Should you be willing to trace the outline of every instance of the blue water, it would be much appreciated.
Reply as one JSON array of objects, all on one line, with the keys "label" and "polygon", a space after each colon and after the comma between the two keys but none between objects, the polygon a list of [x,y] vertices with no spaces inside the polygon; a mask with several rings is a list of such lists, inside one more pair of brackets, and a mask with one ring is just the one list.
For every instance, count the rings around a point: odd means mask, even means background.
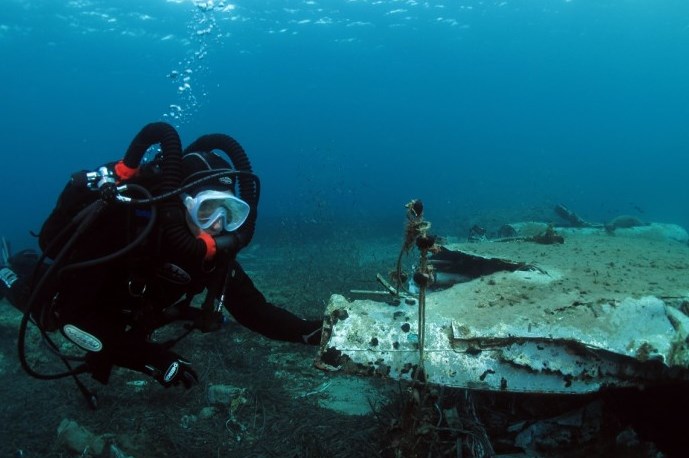
[{"label": "blue water", "polygon": [[98,0],[5,0],[0,15],[0,126],[3,166],[0,170],[0,231],[18,246],[32,243],[28,230],[37,231],[71,172],[121,158],[133,136],[148,122],[164,120],[178,128],[185,145],[205,133],[222,132],[232,135],[245,147],[263,183],[259,227],[293,220],[329,231],[332,224],[364,225],[393,220],[397,231],[404,217],[404,204],[412,198],[422,198],[438,232],[460,236],[472,220],[546,216],[554,204],[562,202],[589,220],[606,220],[621,214],[689,226],[687,179],[689,143],[689,3],[685,0],[588,0],[434,1],[368,0],[334,1],[240,0],[233,2]]}]

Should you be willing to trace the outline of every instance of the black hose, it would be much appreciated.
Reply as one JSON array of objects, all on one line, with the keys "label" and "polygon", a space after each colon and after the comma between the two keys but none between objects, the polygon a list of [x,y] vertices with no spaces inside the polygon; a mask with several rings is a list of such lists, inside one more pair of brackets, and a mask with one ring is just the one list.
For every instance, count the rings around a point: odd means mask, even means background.
[{"label": "black hose", "polygon": [[200,137],[184,150],[184,155],[194,152],[209,152],[215,149],[223,151],[228,157],[234,169],[238,171],[250,172],[248,174],[238,175],[239,197],[250,205],[250,212],[245,223],[236,232],[239,239],[239,249],[249,244],[254,235],[258,213],[257,213],[260,194],[260,182],[253,173],[252,167],[249,159],[243,148],[235,139],[228,135],[224,134],[209,134]]},{"label": "black hose", "polygon": [[[98,199],[80,213],[85,215],[82,221],[56,257],[54,261],[40,278],[33,289],[28,301],[19,327],[18,344],[18,353],[21,366],[32,377],[45,380],[51,380],[75,375],[75,371],[70,368],[67,372],[55,374],[42,374],[35,371],[31,368],[26,359],[25,344],[27,327],[33,311],[38,303],[38,299],[43,296],[43,291],[49,281],[56,275],[64,261],[65,257],[70,253],[73,246],[92,224],[100,215],[107,205],[104,201]],[[44,338],[50,339],[42,328],[38,327]]]},{"label": "black hose", "polygon": [[[134,169],[139,166],[144,155],[151,146],[160,143],[165,160],[163,164],[164,171],[175,174],[179,177],[181,177],[181,142],[175,128],[169,124],[162,122],[148,123],[134,138],[128,148],[122,161],[129,168]],[[175,162],[175,157],[180,158]],[[174,158],[169,162],[170,157]],[[177,178],[179,183],[181,178]]]},{"label": "black hose", "polygon": [[[214,178],[236,174],[239,186],[239,196],[250,205],[250,212],[245,223],[232,236],[224,236],[223,240],[219,240],[219,248],[235,252],[247,245],[252,239],[255,229],[260,188],[259,180],[253,173],[248,157],[239,143],[230,136],[223,134],[209,134],[201,137],[188,146],[184,151],[183,156],[192,152],[209,152],[215,149],[225,152],[229,158],[233,169],[223,170],[218,170],[218,175],[213,174],[177,190],[173,193],[178,194],[185,188],[192,187],[199,182],[208,181]],[[162,218],[164,222],[163,231],[164,239],[181,253],[192,258],[201,260],[205,257],[206,249],[205,243],[192,235],[189,231],[183,209],[178,205],[172,202],[162,209]],[[164,170],[163,176],[167,176],[168,172]],[[163,191],[173,192],[167,188]]]},{"label": "black hose", "polygon": [[[63,266],[74,245],[98,218],[109,204],[104,199],[98,199],[83,210],[63,229],[55,240],[60,240],[76,225],[76,229],[32,289],[19,329],[18,346],[19,359],[23,369],[31,376],[41,379],[55,379],[78,374],[85,371],[84,366],[72,370],[65,357],[60,357],[68,368],[67,372],[55,374],[42,374],[35,371],[29,366],[25,352],[25,342],[28,323],[41,298],[46,298],[45,290],[54,277],[65,270],[88,267],[108,261],[125,254],[141,243],[153,228],[156,218],[156,210],[153,205],[151,218],[145,229],[135,240],[116,252],[100,258]],[[134,169],[138,167],[145,153],[152,145],[160,143],[164,159],[162,164],[163,174],[163,190],[169,192],[180,186],[182,174],[181,161],[181,142],[175,128],[165,123],[152,123],[147,125],[134,137],[122,161],[127,167]],[[141,192],[150,198],[150,192],[143,187],[129,183],[126,187]],[[40,331],[45,339],[51,341],[44,329],[39,326]],[[40,265],[50,250],[46,249],[38,264]],[[166,202],[163,206],[172,206],[172,203]]]},{"label": "black hose", "polygon": [[[223,134],[210,134],[198,138],[184,150],[184,155],[197,152],[204,152],[209,153],[215,149],[223,151],[230,161],[231,169],[220,169],[200,179],[187,184],[184,188],[192,188],[203,182],[208,182],[224,176],[237,178],[239,197],[249,205],[250,212],[244,224],[236,231],[216,237],[216,245],[220,252],[219,256],[233,258],[239,250],[249,244],[254,234],[260,193],[260,181],[253,171],[247,155],[239,143],[230,136]],[[205,313],[213,312],[216,298],[220,297],[226,285],[229,268],[229,259],[223,259],[215,273],[211,282],[208,286],[206,295],[202,307]],[[177,228],[171,229],[168,235],[178,247],[184,243],[184,234],[188,234],[188,230],[185,226],[184,230]]]},{"label": "black hose", "polygon": [[[163,237],[184,255],[201,260],[206,256],[206,244],[195,237],[188,229],[185,216],[178,200],[170,198],[199,183],[222,176],[236,176],[239,187],[239,196],[249,204],[251,210],[247,222],[237,231],[218,241],[218,245],[227,250],[227,254],[234,253],[249,243],[254,233],[260,189],[260,182],[253,172],[247,156],[239,144],[229,136],[221,134],[208,135],[200,138],[186,150],[210,151],[217,148],[225,152],[231,160],[234,170],[222,170],[181,187],[183,177],[181,143],[176,130],[167,123],[150,123],[139,132],[131,143],[122,162],[131,169],[136,169],[149,147],[160,142],[162,151],[162,176],[161,193],[155,197],[144,187],[131,183],[125,184],[124,190],[130,189],[146,195],[144,199],[129,199],[124,202],[133,205],[151,205],[151,219],[134,241],[114,253],[95,259],[64,265],[75,244],[87,231],[109,204],[102,198],[93,202],[72,219],[45,251],[38,264],[42,264],[47,254],[57,248],[57,241],[61,242],[73,228],[75,232],[69,237],[40,278],[34,278],[34,286],[20,325],[18,343],[19,358],[23,369],[31,376],[41,379],[55,379],[73,375],[83,394],[85,389],[76,378],[77,374],[85,372],[87,368],[83,366],[72,369],[64,355],[59,355],[69,371],[55,374],[41,374],[32,369],[26,360],[25,345],[27,326],[41,299],[47,297],[45,291],[56,276],[66,271],[89,267],[111,261],[129,252],[141,243],[150,234],[158,216],[162,221]],[[44,338],[52,345],[51,339],[39,324],[39,329]],[[221,290],[224,282],[220,282],[214,290]],[[160,216],[156,211],[160,202]],[[212,298],[220,291],[213,291]]]},{"label": "black hose", "polygon": [[[130,144],[123,161],[126,166],[133,168],[137,167],[148,148],[153,144],[160,143],[162,151],[161,173],[162,181],[159,189],[162,194],[168,196],[176,195],[175,191],[179,189],[183,178],[182,163],[182,148],[178,133],[171,125],[161,122],[149,124],[143,128]],[[162,229],[162,236],[169,246],[174,246],[186,258],[202,261],[206,253],[206,244],[201,240],[196,238],[188,229],[184,212],[176,199],[164,199],[160,206],[159,213]]]},{"label": "black hose", "polygon": [[[151,232],[157,220],[157,209],[153,204],[151,207],[151,213],[149,221],[141,232],[134,240],[115,252],[98,258],[67,265],[60,269],[59,274],[61,275],[68,271],[99,265],[116,259],[130,252],[145,240]],[[138,191],[147,196],[150,201],[152,196],[148,190],[142,186],[134,184],[127,184],[125,188]]]}]

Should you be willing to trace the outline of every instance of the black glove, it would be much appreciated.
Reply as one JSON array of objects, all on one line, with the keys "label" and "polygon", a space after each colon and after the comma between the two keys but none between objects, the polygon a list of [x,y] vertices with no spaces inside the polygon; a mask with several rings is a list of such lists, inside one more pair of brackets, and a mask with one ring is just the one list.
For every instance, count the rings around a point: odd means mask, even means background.
[{"label": "black glove", "polygon": [[304,328],[302,332],[302,339],[305,344],[310,345],[320,345],[321,341],[322,331],[322,320],[310,320],[305,322]]},{"label": "black glove", "polygon": [[14,271],[8,267],[0,267],[0,291],[5,291],[9,290],[16,281],[17,281],[18,277]]},{"label": "black glove", "polygon": [[14,304],[14,297],[17,286],[12,286],[16,284],[21,284],[22,282],[17,283],[19,278],[15,271],[8,267],[0,266],[0,300],[7,297],[10,303]]},{"label": "black glove", "polygon": [[189,389],[198,382],[198,376],[191,366],[191,363],[175,353],[167,350],[163,350],[151,356],[150,361],[144,367],[146,372],[154,378],[165,387],[175,386],[182,383],[185,389]]},{"label": "black glove", "polygon": [[[10,257],[9,257],[7,266],[0,262],[0,299],[7,297],[14,306],[21,310],[23,305],[19,300],[23,293],[27,300],[29,294],[28,285],[35,266],[38,259],[37,253],[32,250],[24,250]],[[14,283],[18,285],[13,288]]]}]

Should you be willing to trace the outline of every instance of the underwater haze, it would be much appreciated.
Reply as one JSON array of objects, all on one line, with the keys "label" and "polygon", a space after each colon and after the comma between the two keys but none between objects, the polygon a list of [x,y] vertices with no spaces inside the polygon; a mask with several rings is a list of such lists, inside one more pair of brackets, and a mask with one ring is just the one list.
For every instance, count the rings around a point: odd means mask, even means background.
[{"label": "underwater haze", "polygon": [[203,134],[221,132],[234,136],[244,147],[263,183],[257,236],[273,227],[326,232],[348,226],[394,233],[402,228],[405,204],[414,197],[423,200],[435,231],[445,235],[463,236],[472,222],[500,223],[517,219],[554,218],[552,206],[562,202],[587,220],[604,221],[622,214],[689,227],[687,179],[689,162],[689,3],[685,0],[298,0],[176,1],[154,0],[3,0],[0,16],[0,125],[3,165],[0,171],[0,230],[17,248],[35,243],[28,231],[38,231],[71,173],[121,158],[135,135],[149,122],[166,121],[178,128],[184,146]]}]

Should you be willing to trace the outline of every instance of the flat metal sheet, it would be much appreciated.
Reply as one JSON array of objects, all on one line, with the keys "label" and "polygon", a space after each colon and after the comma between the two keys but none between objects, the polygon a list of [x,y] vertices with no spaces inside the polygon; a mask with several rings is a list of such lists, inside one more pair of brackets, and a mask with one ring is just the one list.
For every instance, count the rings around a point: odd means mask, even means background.
[{"label": "flat metal sheet", "polygon": [[[663,238],[661,229],[645,227],[619,230],[612,236],[601,230],[563,231],[566,243],[558,245],[541,245],[525,241],[464,243],[453,244],[446,247],[489,259],[497,258],[534,266],[528,270],[495,272],[427,295],[424,368],[428,382],[454,387],[523,392],[556,393],[584,393],[598,390],[605,386],[642,386],[663,381],[689,379],[689,316],[689,247],[675,238]],[[419,365],[418,306],[404,304],[397,306],[378,300],[346,300],[342,295],[332,295],[327,310],[326,331],[317,365],[324,368],[410,380],[413,369]],[[673,235],[681,232],[671,227]]]}]

